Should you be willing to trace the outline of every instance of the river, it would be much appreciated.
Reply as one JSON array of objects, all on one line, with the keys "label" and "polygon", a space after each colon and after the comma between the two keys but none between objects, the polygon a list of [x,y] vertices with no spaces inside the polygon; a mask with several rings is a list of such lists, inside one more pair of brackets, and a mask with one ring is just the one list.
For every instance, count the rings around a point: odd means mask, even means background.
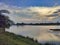
[{"label": "river", "polygon": [[52,41],[50,40],[56,41],[54,40],[59,41],[60,41],[59,39],[60,37],[60,31],[53,31],[49,29],[56,29],[56,28],[60,29],[60,26],[31,26],[27,25],[25,26],[12,26],[8,29],[5,30],[11,32],[12,32],[19,35],[23,35],[23,36],[27,37],[27,36],[34,39],[34,40],[38,40],[38,42],[43,41]]}]

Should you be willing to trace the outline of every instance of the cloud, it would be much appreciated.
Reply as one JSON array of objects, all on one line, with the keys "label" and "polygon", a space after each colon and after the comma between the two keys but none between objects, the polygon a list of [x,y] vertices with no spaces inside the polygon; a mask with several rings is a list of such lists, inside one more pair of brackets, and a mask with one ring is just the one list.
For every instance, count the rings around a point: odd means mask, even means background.
[{"label": "cloud", "polygon": [[60,9],[58,9],[58,10],[53,13],[59,13],[60,11]]},{"label": "cloud", "polygon": [[[42,20],[45,21],[43,20],[48,21],[53,21],[55,19],[60,16],[60,6],[50,7],[20,7],[12,6],[2,3],[0,3],[0,10],[3,9],[9,10],[10,12],[9,16],[8,14],[4,14],[7,15],[11,18],[9,19],[11,19],[15,21],[16,22],[41,22]],[[55,20],[55,21],[56,21],[57,20]]]},{"label": "cloud", "polygon": [[31,16],[32,14],[32,18],[40,20],[46,20],[44,19],[51,20],[52,20],[59,16],[59,13],[53,13],[56,12],[59,8],[60,6],[56,6],[58,7],[30,7],[24,8],[22,13],[27,14],[25,15],[30,15]]}]

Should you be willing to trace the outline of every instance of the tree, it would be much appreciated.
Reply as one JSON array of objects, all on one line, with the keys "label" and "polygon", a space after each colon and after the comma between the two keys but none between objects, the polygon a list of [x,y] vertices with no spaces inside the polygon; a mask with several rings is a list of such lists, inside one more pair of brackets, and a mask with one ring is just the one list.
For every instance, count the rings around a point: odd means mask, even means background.
[{"label": "tree", "polygon": [[[10,23],[9,23],[11,20],[9,19],[9,17],[4,15],[3,13],[7,13],[7,14],[10,14],[10,12],[8,10],[0,10],[0,27],[1,29],[0,30],[2,30],[2,32],[5,32],[5,28],[9,28],[10,27]],[[0,32],[1,32],[1,31]]]}]

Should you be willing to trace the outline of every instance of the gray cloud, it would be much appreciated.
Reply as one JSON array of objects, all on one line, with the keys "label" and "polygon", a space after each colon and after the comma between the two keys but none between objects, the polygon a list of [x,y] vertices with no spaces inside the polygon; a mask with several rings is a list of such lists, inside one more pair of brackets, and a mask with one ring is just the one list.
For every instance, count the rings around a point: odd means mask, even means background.
[{"label": "gray cloud", "polygon": [[58,9],[58,10],[53,13],[59,13],[60,11],[60,9]]},{"label": "gray cloud", "polygon": [[57,14],[54,14],[50,15],[45,16],[47,17],[56,17],[60,15]]},{"label": "gray cloud", "polygon": [[[45,17],[60,17],[60,9],[58,9],[50,15],[48,15]],[[53,18],[55,19],[57,18]]]}]

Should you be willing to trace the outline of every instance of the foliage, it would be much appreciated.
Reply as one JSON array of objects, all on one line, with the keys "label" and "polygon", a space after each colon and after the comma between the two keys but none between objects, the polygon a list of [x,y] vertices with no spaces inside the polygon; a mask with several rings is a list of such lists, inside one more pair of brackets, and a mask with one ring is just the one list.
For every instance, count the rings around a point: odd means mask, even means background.
[{"label": "foliage", "polygon": [[7,28],[9,28],[11,24],[8,22],[14,22],[10,20],[9,17],[4,15],[3,13],[8,13],[9,15],[9,11],[7,10],[0,10],[0,27]]}]

